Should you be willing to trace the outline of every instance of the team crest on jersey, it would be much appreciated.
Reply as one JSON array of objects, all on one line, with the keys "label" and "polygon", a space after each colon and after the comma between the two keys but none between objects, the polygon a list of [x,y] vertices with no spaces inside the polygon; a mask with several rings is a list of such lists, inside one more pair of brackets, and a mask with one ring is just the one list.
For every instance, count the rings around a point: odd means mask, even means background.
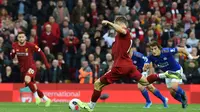
[{"label": "team crest on jersey", "polygon": [[28,52],[28,48],[27,49],[26,47],[25,52]]},{"label": "team crest on jersey", "polygon": [[39,48],[36,44],[35,47],[37,50]]}]

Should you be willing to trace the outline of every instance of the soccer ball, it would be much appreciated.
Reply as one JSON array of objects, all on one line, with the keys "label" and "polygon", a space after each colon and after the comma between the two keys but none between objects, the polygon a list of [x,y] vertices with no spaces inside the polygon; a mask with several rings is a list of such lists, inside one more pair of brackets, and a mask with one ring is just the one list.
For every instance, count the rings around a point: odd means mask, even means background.
[{"label": "soccer ball", "polygon": [[78,102],[82,102],[78,99],[75,98],[73,99],[69,102],[69,109],[73,112],[80,112],[81,108],[79,107]]}]

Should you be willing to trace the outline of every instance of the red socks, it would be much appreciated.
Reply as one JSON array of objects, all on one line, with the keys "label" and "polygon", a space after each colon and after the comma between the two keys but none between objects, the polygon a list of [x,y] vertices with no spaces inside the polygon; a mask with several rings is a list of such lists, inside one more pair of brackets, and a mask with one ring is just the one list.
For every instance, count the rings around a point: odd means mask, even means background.
[{"label": "red socks", "polygon": [[37,92],[36,91],[36,89],[33,82],[30,82],[27,84],[28,86],[32,92],[33,93]]},{"label": "red socks", "polygon": [[94,90],[92,96],[91,101],[93,102],[97,102],[97,101],[101,94],[101,91]]},{"label": "red socks", "polygon": [[43,92],[38,89],[37,90],[38,96],[41,98],[45,97],[44,96]]}]

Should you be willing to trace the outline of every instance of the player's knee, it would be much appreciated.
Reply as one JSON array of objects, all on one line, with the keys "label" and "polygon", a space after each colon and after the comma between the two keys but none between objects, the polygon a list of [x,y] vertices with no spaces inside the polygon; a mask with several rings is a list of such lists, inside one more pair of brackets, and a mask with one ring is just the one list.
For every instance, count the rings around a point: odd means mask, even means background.
[{"label": "player's knee", "polygon": [[178,83],[175,82],[171,84],[171,88],[174,90],[177,90],[178,86]]},{"label": "player's knee", "polygon": [[37,90],[38,89],[36,84],[34,84],[35,89]]},{"label": "player's knee", "polygon": [[27,84],[31,81],[31,77],[29,76],[25,76],[24,80],[26,84],[27,82]]},{"label": "player's knee", "polygon": [[139,81],[139,83],[143,86],[148,86],[149,84],[149,83],[145,77],[143,75]]},{"label": "player's knee", "polygon": [[138,88],[141,92],[142,91],[146,88],[145,87],[138,83]]},{"label": "player's knee", "polygon": [[151,86],[147,86],[148,90],[152,92],[154,92],[155,88],[154,86],[150,85]]},{"label": "player's knee", "polygon": [[167,89],[171,92],[170,93],[172,96],[175,95],[175,92],[173,88],[169,88]]},{"label": "player's knee", "polygon": [[99,91],[103,90],[101,89],[106,85],[102,83],[101,84],[100,79],[96,80],[98,81],[95,81],[94,85],[94,89]]}]

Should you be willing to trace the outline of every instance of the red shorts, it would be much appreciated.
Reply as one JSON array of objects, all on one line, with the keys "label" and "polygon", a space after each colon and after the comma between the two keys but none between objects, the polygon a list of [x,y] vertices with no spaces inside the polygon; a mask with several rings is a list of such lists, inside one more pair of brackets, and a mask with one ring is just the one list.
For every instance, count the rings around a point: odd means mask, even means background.
[{"label": "red shorts", "polygon": [[115,82],[116,81],[120,80],[122,78],[128,78],[136,80],[134,81],[138,81],[140,80],[142,76],[140,72],[137,70],[135,66],[130,66],[132,67],[112,67],[112,69],[103,75],[100,79],[101,82],[103,83],[110,84]]},{"label": "red shorts", "polygon": [[27,71],[22,73],[22,79],[24,83],[25,81],[25,76],[30,76],[31,78],[31,82],[35,82],[35,77],[37,69],[35,68],[29,68]]}]

